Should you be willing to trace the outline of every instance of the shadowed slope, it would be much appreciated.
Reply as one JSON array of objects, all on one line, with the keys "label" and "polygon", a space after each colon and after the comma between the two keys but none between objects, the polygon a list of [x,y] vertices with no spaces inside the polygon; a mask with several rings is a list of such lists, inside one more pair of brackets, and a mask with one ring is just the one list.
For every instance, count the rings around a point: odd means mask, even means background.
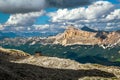
[{"label": "shadowed slope", "polygon": [[114,74],[103,71],[97,70],[98,69],[83,70],[84,69],[79,70],[65,69],[60,69],[50,68],[46,68],[38,66],[27,64],[21,64],[8,62],[2,61],[0,63],[0,80],[78,80],[79,78],[88,77],[96,77],[111,78],[116,76]]},{"label": "shadowed slope", "polygon": [[[6,58],[2,58],[2,55],[0,58],[0,80],[80,80],[78,79],[87,80],[83,78],[92,79],[106,79],[108,80],[112,78],[116,78],[116,80],[119,78],[120,78],[120,69],[116,67],[109,67],[100,65],[88,64],[81,64],[72,60],[66,59],[62,59],[55,57],[49,57],[37,55],[33,56],[29,55],[29,57],[25,57],[21,58],[22,57],[18,55],[20,55],[24,53],[15,54],[17,53],[16,51],[18,50],[13,51],[12,49],[12,51]],[[16,60],[15,61],[7,58],[12,57]],[[2,53],[3,56],[7,54],[8,53]],[[8,49],[3,49],[7,52]],[[18,59],[17,60],[15,56],[18,56]],[[12,52],[15,52],[14,55]],[[28,56],[27,53],[26,55]],[[1,55],[1,51],[0,53]],[[9,56],[10,55],[12,56]]]}]

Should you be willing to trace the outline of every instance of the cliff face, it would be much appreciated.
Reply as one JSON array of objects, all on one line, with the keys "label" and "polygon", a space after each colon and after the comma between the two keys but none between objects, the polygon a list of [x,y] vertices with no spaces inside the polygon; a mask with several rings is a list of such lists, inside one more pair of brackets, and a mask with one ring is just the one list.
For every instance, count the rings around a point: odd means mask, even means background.
[{"label": "cliff face", "polygon": [[[66,59],[62,59],[54,57],[38,56],[31,55],[28,57],[23,58],[19,59],[14,60],[16,61],[11,60],[7,61],[3,60],[0,60],[0,80],[85,80],[89,79],[94,80],[102,79],[109,80],[113,79],[114,80],[119,80],[120,78],[120,68],[118,67],[106,66],[95,64],[81,64],[72,60]],[[8,54],[12,54],[12,56],[15,56],[17,54],[10,53]],[[10,56],[7,56],[8,59]],[[5,48],[4,50],[6,50]],[[2,54],[4,54],[3,52]],[[23,54],[22,52],[21,54]]]},{"label": "cliff face", "polygon": [[102,42],[105,44],[115,44],[113,45],[118,44],[120,44],[120,33],[116,31],[117,32],[112,32],[108,34],[106,39]]},{"label": "cliff face", "polygon": [[120,33],[116,32],[104,32],[98,31],[94,32],[96,31],[93,32],[89,31],[91,32],[77,29],[72,26],[71,26],[66,30],[65,31],[65,32],[60,35],[58,35],[55,37],[56,41],[55,39],[54,44],[70,45],[78,44],[87,45],[96,45],[94,44],[103,45],[114,44],[118,44],[120,41],[119,42],[120,37]]}]

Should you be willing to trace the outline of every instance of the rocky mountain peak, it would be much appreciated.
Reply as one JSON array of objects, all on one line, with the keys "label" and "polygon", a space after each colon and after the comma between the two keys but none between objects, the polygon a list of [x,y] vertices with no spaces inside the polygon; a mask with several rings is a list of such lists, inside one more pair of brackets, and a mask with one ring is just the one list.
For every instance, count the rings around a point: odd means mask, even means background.
[{"label": "rocky mountain peak", "polygon": [[[85,31],[78,29],[73,26],[69,26],[65,31],[65,32],[58,36],[56,36],[56,42],[63,45],[79,44],[89,44],[87,45],[92,44],[96,44],[96,42],[99,42],[99,40],[95,37],[96,33],[95,32],[91,32]],[[94,41],[95,43],[93,43],[93,39]]]},{"label": "rocky mountain peak", "polygon": [[78,29],[73,26],[69,26],[64,32],[64,33],[61,34],[56,36],[55,38],[54,36],[55,40],[54,42],[55,44],[70,45],[78,44],[83,45],[97,45],[95,44],[100,45],[107,45],[111,44],[111,45],[115,44],[115,45],[119,43],[120,43],[120,37],[119,33],[114,31],[112,32],[98,31],[96,31],[87,27],[81,28],[83,29]]},{"label": "rocky mountain peak", "polygon": [[67,27],[66,31],[69,31],[78,30],[78,29],[71,25]]},{"label": "rocky mountain peak", "polygon": [[97,31],[86,26],[85,26],[81,28],[81,30],[86,31],[93,32],[97,32]]}]

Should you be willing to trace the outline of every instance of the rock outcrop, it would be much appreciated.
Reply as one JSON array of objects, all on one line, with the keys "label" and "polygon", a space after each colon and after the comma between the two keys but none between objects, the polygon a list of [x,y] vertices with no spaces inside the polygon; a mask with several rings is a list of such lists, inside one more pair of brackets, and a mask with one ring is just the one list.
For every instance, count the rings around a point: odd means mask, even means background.
[{"label": "rock outcrop", "polygon": [[[120,78],[120,68],[118,67],[106,66],[95,64],[81,64],[72,60],[66,59],[62,59],[54,57],[38,56],[37,57],[33,55],[33,57],[31,54],[31,56],[23,58],[24,59],[16,59],[15,61],[11,60],[7,61],[3,60],[0,60],[0,80],[90,80],[99,80],[97,79],[104,80],[102,79],[109,80],[119,80]],[[11,56],[7,56],[8,58]],[[12,55],[14,55],[13,52]],[[23,54],[22,52],[21,54]],[[28,55],[27,53],[26,55]]]},{"label": "rock outcrop", "polygon": [[54,44],[61,44],[66,46],[67,45],[72,45],[76,44],[85,45],[113,45],[111,46],[116,45],[120,43],[120,33],[116,31],[112,32],[98,31],[86,31],[77,29],[72,26],[69,26],[71,27],[67,27],[69,28],[65,30],[65,32],[54,37],[55,39]]},{"label": "rock outcrop", "polygon": [[22,57],[22,59],[31,55],[29,54],[19,50],[11,49],[5,49],[1,47],[0,50],[0,59],[8,60],[12,60],[21,59]]}]

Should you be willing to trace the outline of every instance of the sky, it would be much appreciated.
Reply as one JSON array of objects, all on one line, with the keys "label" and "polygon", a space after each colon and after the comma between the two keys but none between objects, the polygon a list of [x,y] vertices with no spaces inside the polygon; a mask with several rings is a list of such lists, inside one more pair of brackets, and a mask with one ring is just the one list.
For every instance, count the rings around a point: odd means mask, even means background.
[{"label": "sky", "polygon": [[62,30],[67,28],[67,26],[72,24],[77,28],[81,28],[85,26],[86,26],[93,29],[100,30],[108,30],[106,31],[120,30],[120,0],[18,0],[20,1],[14,0],[0,0],[0,31],[28,31],[26,32],[32,31],[48,32],[58,32],[58,33]]}]

